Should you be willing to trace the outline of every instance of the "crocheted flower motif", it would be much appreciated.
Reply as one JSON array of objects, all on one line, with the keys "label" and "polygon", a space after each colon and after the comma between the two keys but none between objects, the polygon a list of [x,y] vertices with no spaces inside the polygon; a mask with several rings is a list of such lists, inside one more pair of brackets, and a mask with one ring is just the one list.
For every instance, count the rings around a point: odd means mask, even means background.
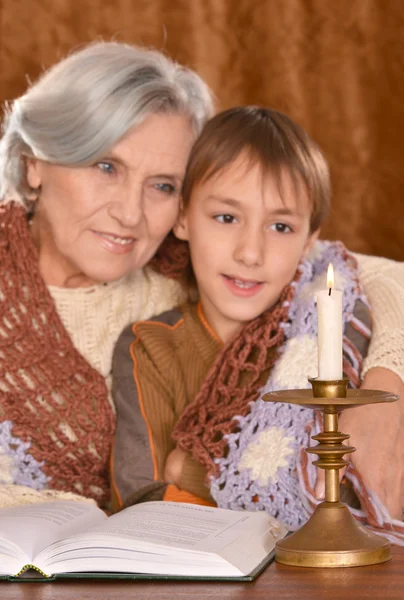
[{"label": "crocheted flower motif", "polygon": [[256,480],[262,486],[267,485],[269,481],[274,479],[279,468],[285,467],[289,466],[288,458],[294,451],[289,444],[294,441],[292,437],[285,436],[285,432],[282,428],[272,427],[267,430],[260,433],[257,441],[250,443],[241,456],[240,465],[240,470],[245,469],[250,469],[252,478]]},{"label": "crocheted flower motif", "polygon": [[[291,530],[296,529],[307,520],[307,513],[302,503],[300,486],[296,468],[299,450],[309,445],[310,426],[314,419],[313,411],[296,405],[281,403],[269,403],[259,400],[251,404],[251,411],[245,418],[238,418],[239,430],[228,436],[228,451],[225,457],[215,460],[220,468],[220,476],[211,479],[211,494],[220,507],[251,510],[264,510],[274,517],[284,522]],[[278,452],[273,451],[278,445]]]},{"label": "crocheted flower motif", "polygon": [[40,470],[44,463],[39,463],[34,457],[29,454],[30,442],[24,442],[20,439],[13,436],[11,432],[12,428],[12,421],[5,421],[0,424],[0,484],[13,484],[23,485],[36,490],[41,490],[47,487],[49,478]]}]

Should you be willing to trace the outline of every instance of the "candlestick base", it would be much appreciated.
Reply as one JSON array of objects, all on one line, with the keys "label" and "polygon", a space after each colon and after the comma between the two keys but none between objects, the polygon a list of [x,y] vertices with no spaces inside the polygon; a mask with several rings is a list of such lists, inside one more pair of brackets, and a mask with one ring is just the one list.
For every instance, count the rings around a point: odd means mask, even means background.
[{"label": "candlestick base", "polygon": [[391,558],[389,541],[382,537],[371,532],[359,524],[350,512],[348,507],[343,502],[323,502],[317,506],[309,521],[296,532],[276,544],[276,560],[281,563],[294,566],[309,567],[348,567],[369,565],[385,562]]},{"label": "candlestick base", "polygon": [[339,469],[348,464],[341,456],[353,452],[355,448],[342,444],[349,436],[338,431],[338,413],[343,409],[377,403],[392,402],[398,400],[398,396],[386,392],[371,390],[347,390],[348,380],[328,381],[310,380],[313,390],[288,390],[268,393],[262,397],[266,401],[299,404],[323,412],[323,432],[311,438],[319,442],[316,446],[308,448],[307,451],[318,455],[320,459],[312,463],[325,470],[325,501],[318,505],[307,523],[291,535],[277,542],[275,552],[275,559],[281,563],[294,566],[309,567],[348,567],[370,565],[384,562],[390,559],[390,542],[361,525],[352,515],[348,507],[340,501],[339,482]]}]

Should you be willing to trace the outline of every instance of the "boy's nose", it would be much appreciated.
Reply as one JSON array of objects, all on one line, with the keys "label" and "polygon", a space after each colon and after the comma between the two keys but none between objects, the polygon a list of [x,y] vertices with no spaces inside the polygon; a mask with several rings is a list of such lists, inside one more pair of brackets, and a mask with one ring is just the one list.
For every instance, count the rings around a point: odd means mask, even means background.
[{"label": "boy's nose", "polygon": [[256,232],[249,232],[239,238],[237,244],[234,255],[235,259],[249,267],[258,266],[262,266],[264,259],[264,243],[263,236]]}]

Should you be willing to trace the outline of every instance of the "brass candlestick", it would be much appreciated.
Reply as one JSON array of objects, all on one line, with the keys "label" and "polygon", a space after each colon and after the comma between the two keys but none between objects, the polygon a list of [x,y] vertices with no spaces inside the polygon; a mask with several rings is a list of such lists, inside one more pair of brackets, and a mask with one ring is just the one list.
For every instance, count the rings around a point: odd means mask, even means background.
[{"label": "brass candlestick", "polygon": [[349,436],[338,431],[338,413],[343,409],[377,403],[392,402],[398,400],[398,396],[381,391],[359,389],[347,390],[348,380],[325,381],[310,379],[312,390],[307,389],[289,390],[268,393],[263,396],[264,401],[298,404],[323,412],[323,432],[311,438],[319,442],[316,447],[310,447],[305,451],[319,455],[319,459],[313,464],[325,470],[325,501],[319,504],[306,524],[293,534],[277,542],[275,557],[278,562],[289,565],[307,567],[341,567],[360,566],[381,563],[391,558],[389,541],[365,528],[353,517],[346,504],[340,502],[340,493],[339,470],[348,464],[342,455],[354,452],[355,448],[342,444]]}]

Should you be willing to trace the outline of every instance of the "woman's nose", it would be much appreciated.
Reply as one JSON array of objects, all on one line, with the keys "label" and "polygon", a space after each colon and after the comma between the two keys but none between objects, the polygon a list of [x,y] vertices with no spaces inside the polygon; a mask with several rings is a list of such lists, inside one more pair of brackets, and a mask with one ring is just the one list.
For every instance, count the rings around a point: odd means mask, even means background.
[{"label": "woman's nose", "polygon": [[264,237],[261,232],[253,231],[248,231],[238,238],[234,254],[235,259],[249,267],[260,266],[264,263],[264,252],[265,250]]},{"label": "woman's nose", "polygon": [[110,216],[119,222],[124,228],[132,228],[138,226],[143,219],[144,215],[143,196],[143,189],[137,186],[128,192],[122,192],[122,197],[118,198],[109,205],[109,212]]}]

